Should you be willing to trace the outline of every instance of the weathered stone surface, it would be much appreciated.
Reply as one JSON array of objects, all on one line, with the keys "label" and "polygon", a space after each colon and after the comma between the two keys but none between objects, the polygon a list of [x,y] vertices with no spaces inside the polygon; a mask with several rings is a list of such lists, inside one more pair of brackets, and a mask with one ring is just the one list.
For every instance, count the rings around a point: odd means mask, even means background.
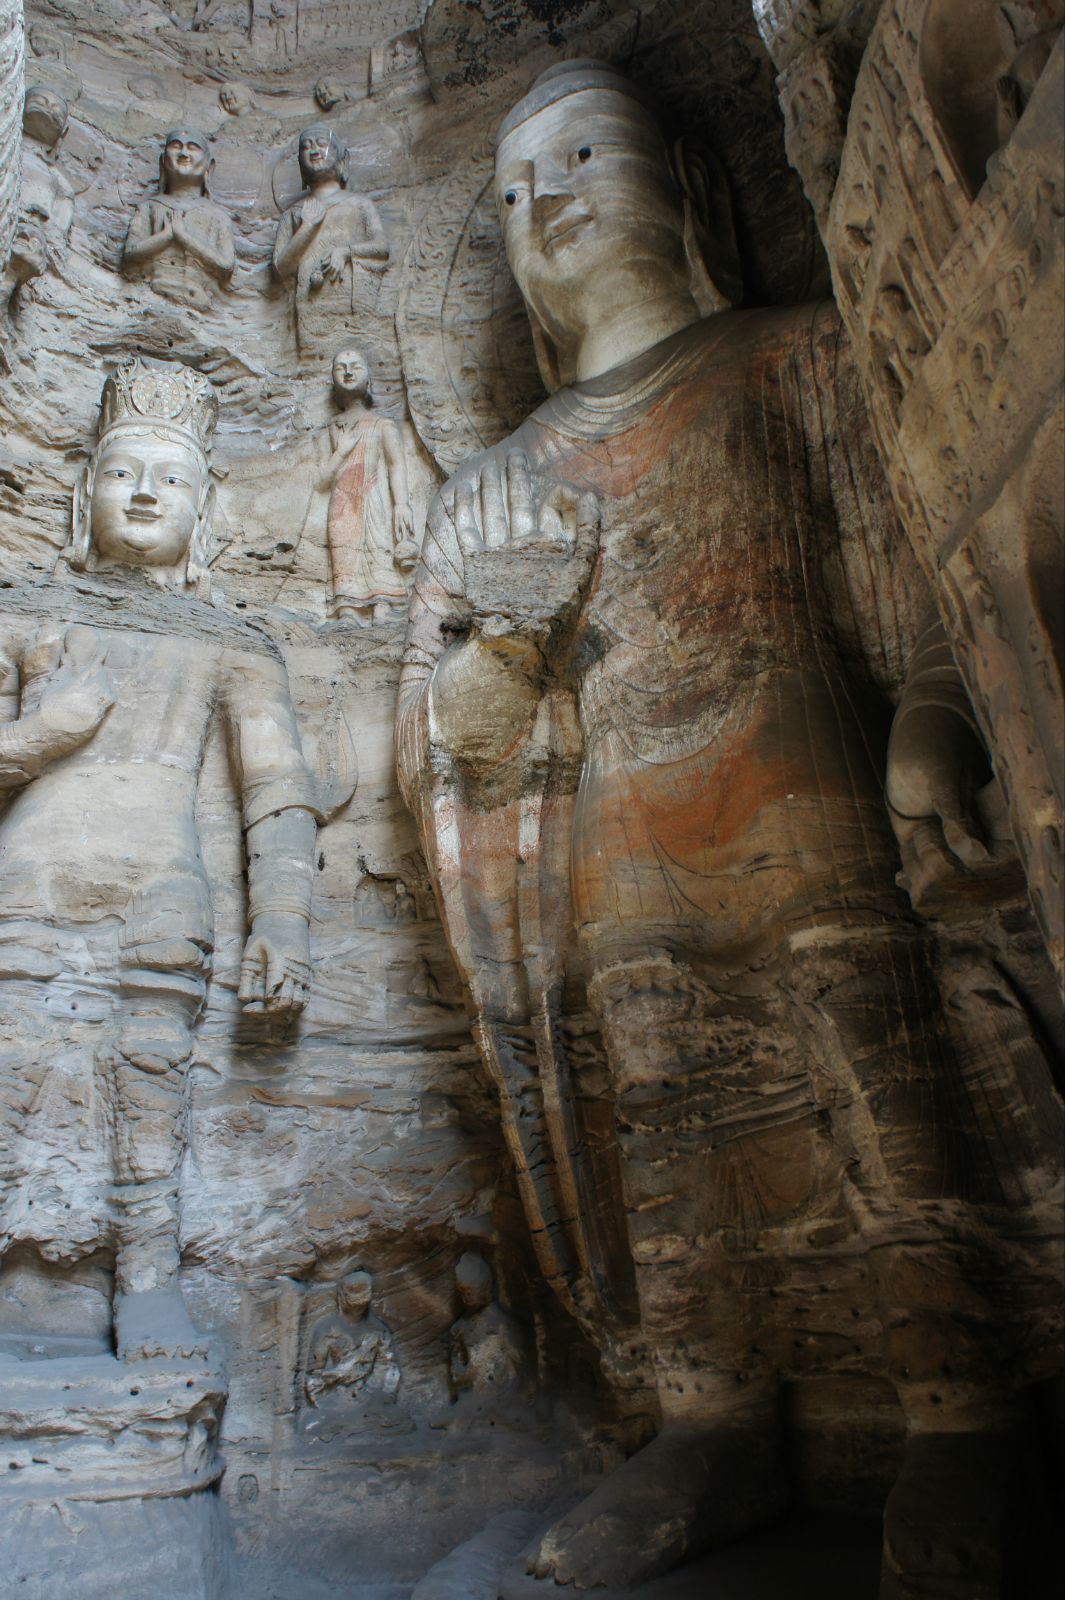
[{"label": "weathered stone surface", "polygon": [[[1061,1012],[1027,896],[1035,847],[1017,840],[1036,743],[1007,713],[1022,679],[1049,750],[1051,690],[1023,605],[1053,632],[1042,572],[1056,557],[1046,325],[1058,248],[1049,134],[1054,33],[1020,0],[966,42],[958,5],[735,0],[458,4],[453,0],[35,0],[29,5],[18,232],[0,307],[0,610],[4,703],[0,829],[0,1283],[1,1589],[95,1600],[124,1589],[186,1600],[448,1600],[545,1595],[829,1594],[886,1596],[1038,1591],[1053,1566],[1037,1531],[1050,1500],[1039,1435],[1060,1365],[1060,1100],[1046,1065]],[[961,424],[979,318],[1002,312],[1007,344],[941,516],[932,463]],[[594,55],[623,66],[649,114],[616,84],[510,116],[543,68]],[[116,540],[123,507],[177,524],[181,538],[159,568]],[[991,586],[970,662],[953,662],[970,582]],[[146,397],[138,416],[98,404],[116,369]],[[219,416],[189,447],[183,392]],[[858,217],[854,174],[882,192]],[[306,226],[329,247],[285,254]],[[885,173],[862,150],[885,131]]]}]

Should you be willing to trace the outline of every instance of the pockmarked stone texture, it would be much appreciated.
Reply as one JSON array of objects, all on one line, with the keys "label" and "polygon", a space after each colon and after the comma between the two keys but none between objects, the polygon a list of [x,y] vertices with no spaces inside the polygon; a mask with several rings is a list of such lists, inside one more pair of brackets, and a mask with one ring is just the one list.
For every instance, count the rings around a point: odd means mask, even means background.
[{"label": "pockmarked stone texture", "polygon": [[1058,0],[988,0],[974,29],[962,0],[483,0],[37,0],[0,4],[0,1589],[38,1600],[473,1600],[810,1592],[863,1600],[990,1600],[1055,1592],[1055,1444],[1062,1376],[1061,1003],[1054,979],[1055,586],[1063,521],[1052,434],[1060,382]]}]

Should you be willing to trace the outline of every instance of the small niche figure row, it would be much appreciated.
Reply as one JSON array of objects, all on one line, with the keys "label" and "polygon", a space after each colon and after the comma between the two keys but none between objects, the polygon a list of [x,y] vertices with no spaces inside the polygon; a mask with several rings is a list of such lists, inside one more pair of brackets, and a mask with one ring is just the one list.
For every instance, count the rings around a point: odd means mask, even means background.
[{"label": "small niche figure row", "polygon": [[[389,246],[378,210],[370,197],[349,190],[347,147],[326,124],[316,124],[301,131],[297,150],[303,189],[282,214],[273,253],[274,269],[283,280],[294,282],[297,344],[301,354],[332,354],[339,333],[374,317],[378,281],[389,260]],[[235,261],[231,218],[208,194],[213,163],[208,137],[192,127],[173,128],[165,137],[160,154],[159,192],[135,207],[123,250],[123,267],[143,274],[156,292],[180,304],[203,310],[209,305],[214,288],[229,281]]]}]

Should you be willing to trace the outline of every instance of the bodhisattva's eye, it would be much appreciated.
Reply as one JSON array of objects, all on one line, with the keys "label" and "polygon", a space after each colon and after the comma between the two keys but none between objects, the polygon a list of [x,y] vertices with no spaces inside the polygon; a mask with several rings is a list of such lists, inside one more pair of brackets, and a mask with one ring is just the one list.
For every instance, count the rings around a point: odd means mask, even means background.
[{"label": "bodhisattva's eye", "polygon": [[175,474],[168,474],[165,479],[166,483],[171,486],[187,486],[185,481]]},{"label": "bodhisattva's eye", "polygon": [[585,145],[580,147],[577,153],[578,160],[583,163],[588,161],[591,157],[592,153],[591,147]]},{"label": "bodhisattva's eye", "polygon": [[132,473],[125,469],[113,468],[106,471],[105,476],[113,478],[123,478],[132,477]]}]

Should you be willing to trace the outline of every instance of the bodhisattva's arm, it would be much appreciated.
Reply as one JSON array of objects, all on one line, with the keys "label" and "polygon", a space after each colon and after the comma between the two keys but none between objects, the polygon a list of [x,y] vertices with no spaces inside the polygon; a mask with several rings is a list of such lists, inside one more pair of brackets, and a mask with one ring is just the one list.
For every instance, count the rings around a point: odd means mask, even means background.
[{"label": "bodhisattva's arm", "polygon": [[76,636],[70,641],[56,644],[56,666],[44,685],[35,708],[21,717],[21,678],[16,651],[0,656],[0,791],[13,790],[33,780],[48,764],[76,750],[94,735],[114,701],[104,662],[104,654],[94,640]]},{"label": "bodhisattva's arm", "polygon": [[248,878],[249,933],[242,962],[240,996],[245,1010],[292,1016],[304,1007],[309,987],[309,922],[317,821],[318,787],[304,759],[284,665],[272,655],[229,652],[224,699],[232,748],[242,796]]},{"label": "bodhisattva's arm", "polygon": [[175,242],[173,219],[168,207],[149,201],[137,206],[131,218],[123,251],[123,265],[136,265],[156,257]]}]

